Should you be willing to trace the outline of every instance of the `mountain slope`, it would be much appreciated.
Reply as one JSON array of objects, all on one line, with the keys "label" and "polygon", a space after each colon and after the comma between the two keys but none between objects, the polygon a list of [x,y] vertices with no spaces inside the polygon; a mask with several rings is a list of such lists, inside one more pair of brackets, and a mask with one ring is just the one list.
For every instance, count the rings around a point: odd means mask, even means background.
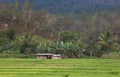
[{"label": "mountain slope", "polygon": [[[120,6],[120,0],[28,0],[34,5],[35,9],[42,9],[44,8],[49,10],[50,12],[59,14],[60,12],[60,14],[69,13],[81,14],[86,13],[92,13],[101,11],[106,10],[114,10],[119,8]],[[21,3],[25,1],[26,0],[3,0],[6,2],[10,3],[15,1],[19,1]]]}]

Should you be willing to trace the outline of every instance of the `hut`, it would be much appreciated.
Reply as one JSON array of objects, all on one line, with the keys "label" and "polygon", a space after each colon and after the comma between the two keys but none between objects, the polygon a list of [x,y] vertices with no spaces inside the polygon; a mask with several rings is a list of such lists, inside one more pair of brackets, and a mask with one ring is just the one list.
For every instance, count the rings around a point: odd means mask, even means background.
[{"label": "hut", "polygon": [[59,54],[46,53],[41,53],[43,54],[39,53],[34,55],[37,57],[35,58],[40,59],[61,59],[61,55]]},{"label": "hut", "polygon": [[56,55],[54,55],[56,54],[52,55],[52,59],[61,59],[61,55],[60,54]]}]

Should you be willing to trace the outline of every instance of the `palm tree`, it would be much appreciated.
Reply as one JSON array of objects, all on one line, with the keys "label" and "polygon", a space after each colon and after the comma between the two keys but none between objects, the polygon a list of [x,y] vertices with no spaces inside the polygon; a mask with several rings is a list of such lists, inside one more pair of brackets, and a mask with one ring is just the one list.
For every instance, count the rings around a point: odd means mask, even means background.
[{"label": "palm tree", "polygon": [[27,33],[26,32],[23,36],[19,37],[18,41],[21,45],[20,50],[21,53],[30,54],[30,53],[34,53],[34,51],[32,51],[36,45],[36,44],[35,40],[31,34]]},{"label": "palm tree", "polygon": [[117,38],[113,36],[112,32],[110,31],[106,31],[102,33],[101,33],[99,37],[98,36],[99,42],[98,43],[100,46],[100,51],[102,51],[104,53],[110,54],[109,53],[113,48],[116,43],[117,45]]}]

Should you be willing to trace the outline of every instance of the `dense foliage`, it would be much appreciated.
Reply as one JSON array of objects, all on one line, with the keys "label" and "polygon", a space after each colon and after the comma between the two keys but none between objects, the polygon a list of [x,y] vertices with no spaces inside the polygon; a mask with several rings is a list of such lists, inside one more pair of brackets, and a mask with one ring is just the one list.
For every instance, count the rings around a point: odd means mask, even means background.
[{"label": "dense foliage", "polygon": [[[27,0],[29,1],[33,4],[35,9],[39,10],[40,9],[46,8],[47,9],[52,13],[57,14],[63,14],[70,13],[79,14],[83,14],[85,13],[90,14],[101,11],[106,10],[115,10],[119,9],[120,5],[120,1],[118,0],[94,0],[96,1],[90,0]],[[9,3],[14,3],[12,2],[19,1],[21,3],[22,3],[26,0],[2,0]]]},{"label": "dense foliage", "polygon": [[120,16],[119,11],[115,11],[111,12],[105,11],[93,14],[94,15],[85,16],[81,16],[72,14],[63,15],[57,14],[51,14],[48,10],[44,9],[39,10],[34,10],[31,4],[28,2],[23,3],[22,6],[17,2],[16,1],[14,5],[12,4],[0,3],[0,53],[1,57],[7,57],[11,55],[15,54],[15,57],[23,55],[25,55],[21,57],[29,57],[33,54],[40,53],[53,53],[60,54],[65,58],[78,58],[86,56],[95,57],[100,57],[107,53],[108,57],[110,53],[116,53],[118,56],[120,53],[120,24],[119,19],[120,21]]},{"label": "dense foliage", "polygon": [[60,33],[60,40],[64,42],[76,42],[79,38],[78,39],[78,34],[74,32],[68,31],[64,31]]}]

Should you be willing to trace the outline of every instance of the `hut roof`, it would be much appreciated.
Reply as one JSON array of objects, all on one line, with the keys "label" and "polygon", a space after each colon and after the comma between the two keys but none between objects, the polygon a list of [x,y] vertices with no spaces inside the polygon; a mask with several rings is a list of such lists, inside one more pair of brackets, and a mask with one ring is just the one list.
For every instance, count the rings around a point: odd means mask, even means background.
[{"label": "hut roof", "polygon": [[60,57],[62,55],[52,55],[55,57]]},{"label": "hut roof", "polygon": [[50,53],[38,53],[34,55],[39,56],[51,56],[55,54]]}]

